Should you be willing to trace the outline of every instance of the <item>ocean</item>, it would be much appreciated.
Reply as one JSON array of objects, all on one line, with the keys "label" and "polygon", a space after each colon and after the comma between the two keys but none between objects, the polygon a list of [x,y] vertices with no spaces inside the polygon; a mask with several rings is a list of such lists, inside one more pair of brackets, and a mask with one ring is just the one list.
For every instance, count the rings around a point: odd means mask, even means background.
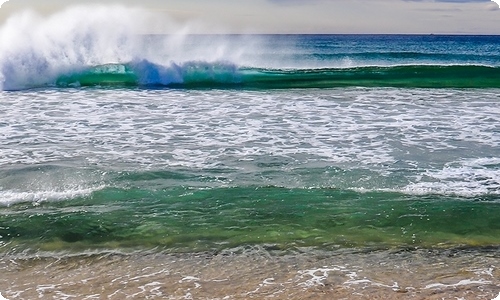
[{"label": "ocean", "polygon": [[[86,27],[84,34],[62,35],[34,33],[30,40],[40,44],[16,42],[0,47],[0,213],[0,292],[9,299],[379,299],[493,299],[500,293],[500,36],[394,35],[135,35],[102,33]],[[4,35],[10,32],[9,23],[2,28]]]}]

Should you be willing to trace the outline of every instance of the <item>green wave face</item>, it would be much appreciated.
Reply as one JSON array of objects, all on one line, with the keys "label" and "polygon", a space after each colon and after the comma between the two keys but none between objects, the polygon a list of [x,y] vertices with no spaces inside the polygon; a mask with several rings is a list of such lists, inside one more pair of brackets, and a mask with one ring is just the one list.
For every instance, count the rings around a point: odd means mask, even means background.
[{"label": "green wave face", "polygon": [[407,195],[393,192],[368,192],[364,193],[348,190],[326,189],[292,189],[272,187],[243,187],[204,189],[172,188],[156,191],[134,188],[130,189],[106,188],[88,196],[58,203],[42,203],[36,210],[41,213],[34,214],[23,205],[19,204],[0,214],[0,234],[8,245],[2,250],[31,248],[53,251],[66,249],[113,248],[158,247],[171,251],[199,251],[216,250],[250,244],[269,244],[281,249],[309,246],[322,248],[353,247],[371,247],[376,248],[397,247],[475,246],[500,244],[500,207],[498,203],[485,201],[475,202],[455,197],[430,195],[424,196]]},{"label": "green wave face", "polygon": [[444,88],[500,88],[500,67],[457,65],[444,66],[436,65],[417,65],[382,67],[370,67],[280,70],[276,69],[241,68],[225,63],[206,63],[198,62],[182,65],[161,66],[147,62],[140,64],[117,64],[98,66],[84,71],[62,76],[57,79],[56,85],[61,87],[74,86],[110,86],[133,87],[211,88],[242,88],[263,89],[274,88],[278,89],[295,88],[371,87]]},{"label": "green wave face", "polygon": [[129,68],[128,66],[119,64],[110,64],[95,67],[79,72],[72,73],[58,77],[56,81],[56,85],[61,87],[76,86],[134,86],[138,86],[138,79],[134,71]]},{"label": "green wave face", "polygon": [[500,68],[483,66],[427,66],[366,67],[337,69],[299,70],[282,71],[268,70],[262,70],[253,75],[245,84],[258,86],[282,88],[297,87],[316,87],[320,88],[356,86],[363,87],[390,87],[451,88],[489,88],[500,87]]}]

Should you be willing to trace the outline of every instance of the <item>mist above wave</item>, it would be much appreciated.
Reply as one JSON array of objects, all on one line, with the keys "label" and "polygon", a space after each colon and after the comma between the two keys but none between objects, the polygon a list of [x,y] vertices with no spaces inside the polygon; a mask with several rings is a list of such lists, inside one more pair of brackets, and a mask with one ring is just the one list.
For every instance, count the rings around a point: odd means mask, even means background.
[{"label": "mist above wave", "polygon": [[229,40],[223,36],[193,36],[199,32],[197,23],[176,23],[166,15],[140,9],[114,5],[87,5],[71,7],[47,17],[42,16],[32,11],[25,11],[10,17],[0,30],[0,89],[11,90],[42,86],[55,82],[58,76],[83,70],[89,67],[113,63],[118,64],[144,60],[161,65],[181,64],[191,61],[201,61],[210,63],[220,61],[230,61],[236,64],[242,63],[241,59],[245,52],[251,51],[259,42],[256,38],[247,36]]}]

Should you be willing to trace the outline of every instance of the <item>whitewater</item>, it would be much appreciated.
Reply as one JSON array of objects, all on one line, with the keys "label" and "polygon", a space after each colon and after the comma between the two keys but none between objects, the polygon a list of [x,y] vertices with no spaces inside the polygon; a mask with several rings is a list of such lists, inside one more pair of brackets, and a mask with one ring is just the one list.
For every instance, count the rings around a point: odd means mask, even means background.
[{"label": "whitewater", "polygon": [[164,15],[116,5],[75,6],[46,17],[28,11],[11,16],[0,29],[0,293],[9,300],[51,297],[58,299],[126,298],[173,299],[206,298],[242,299],[272,297],[280,299],[330,298],[363,299],[383,298],[392,299],[492,299],[499,293],[500,199],[500,40],[499,36],[385,35],[261,35],[199,34],[208,25],[195,22],[178,23]]}]

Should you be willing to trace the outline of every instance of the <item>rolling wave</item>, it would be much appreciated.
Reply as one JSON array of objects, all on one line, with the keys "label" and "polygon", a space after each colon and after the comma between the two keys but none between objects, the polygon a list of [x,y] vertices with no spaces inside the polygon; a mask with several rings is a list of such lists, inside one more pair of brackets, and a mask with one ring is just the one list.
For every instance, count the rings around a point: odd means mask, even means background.
[{"label": "rolling wave", "polygon": [[[464,88],[500,88],[500,67],[469,65],[408,65],[386,66],[367,66],[347,68],[291,69],[275,69],[240,67],[229,62],[213,62],[193,61],[180,64],[160,65],[143,60],[126,64],[108,64],[91,67],[79,71],[61,75],[54,82],[57,87],[102,86],[133,87],[208,88],[250,88],[254,89],[281,88],[306,88],[365,87]],[[53,83],[47,81],[47,85],[53,85]]]},{"label": "rolling wave", "polygon": [[116,247],[121,248],[158,248],[173,251],[214,251],[257,243],[275,245],[281,249],[289,249],[300,245],[304,247],[360,247],[368,245],[376,247],[431,247],[437,243],[450,246],[497,245],[500,241],[496,227],[490,225],[497,223],[499,207],[494,201],[466,202],[459,198],[449,197],[432,198],[387,192],[375,192],[361,193],[349,190],[325,189],[292,189],[273,186],[205,189],[194,189],[176,188],[160,191],[154,191],[135,188],[106,188],[93,192],[91,196],[78,197],[72,201],[40,203],[35,214],[34,209],[23,205],[14,205],[0,214],[0,234],[5,242],[13,246],[3,247],[0,251],[22,251],[27,249],[76,250]]}]

